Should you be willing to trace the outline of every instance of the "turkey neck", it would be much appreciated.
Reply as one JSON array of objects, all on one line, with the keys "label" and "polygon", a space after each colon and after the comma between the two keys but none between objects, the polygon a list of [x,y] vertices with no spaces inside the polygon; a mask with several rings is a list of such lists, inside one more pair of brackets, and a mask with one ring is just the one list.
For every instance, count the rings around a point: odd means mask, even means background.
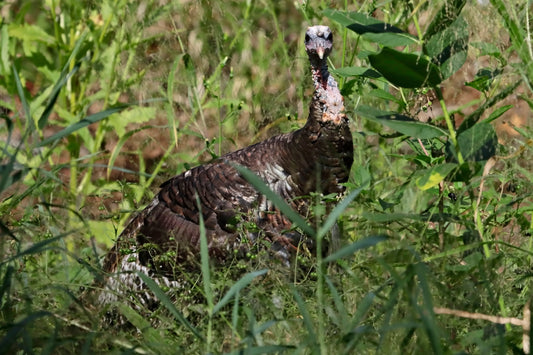
[{"label": "turkey neck", "polygon": [[308,120],[303,128],[295,132],[294,138],[303,153],[302,157],[304,161],[300,163],[306,173],[301,175],[306,181],[299,181],[299,186],[305,186],[303,194],[318,190],[326,194],[343,191],[339,184],[347,181],[349,173],[353,160],[353,145],[346,115],[344,111],[344,100],[341,94],[336,81],[329,73],[326,58],[320,60],[310,55],[311,69],[312,78],[315,90],[310,104]]},{"label": "turkey neck", "polygon": [[310,107],[309,117],[305,128],[315,132],[325,125],[327,122],[331,122],[335,125],[340,125],[345,124],[346,116],[344,112],[344,100],[338,88],[338,85],[334,78],[330,75],[327,64],[327,56],[320,60],[310,56],[312,78],[315,89]]}]

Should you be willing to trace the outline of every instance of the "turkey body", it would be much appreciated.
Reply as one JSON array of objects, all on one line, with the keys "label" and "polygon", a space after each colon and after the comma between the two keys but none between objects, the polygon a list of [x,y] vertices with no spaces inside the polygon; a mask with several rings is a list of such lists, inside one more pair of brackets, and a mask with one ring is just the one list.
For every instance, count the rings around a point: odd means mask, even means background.
[{"label": "turkey body", "polygon": [[[316,192],[327,194],[340,194],[345,190],[341,184],[347,181],[353,161],[353,145],[342,97],[336,83],[327,70],[326,59],[331,50],[332,43],[331,32],[326,26],[313,26],[306,31],[306,47],[311,65],[311,72],[315,89],[310,105],[308,120],[304,127],[296,131],[272,137],[259,143],[227,154],[207,164],[196,167],[172,178],[161,185],[161,189],[149,205],[131,220],[104,261],[104,271],[117,274],[109,276],[106,287],[113,292],[103,292],[99,300],[105,302],[116,300],[116,295],[122,288],[133,291],[143,289],[142,281],[131,271],[140,271],[159,278],[159,282],[167,286],[179,286],[179,278],[175,274],[175,266],[194,268],[199,259],[200,239],[200,215],[204,222],[210,258],[217,263],[223,263],[228,259],[247,252],[263,238],[270,243],[272,252],[282,263],[289,264],[298,246],[306,237],[295,231],[291,231],[291,222],[284,216],[235,169],[235,165],[244,166],[256,174],[276,193],[301,215],[307,216],[311,201],[310,194]],[[256,231],[248,232],[241,227],[246,222],[253,222]]]}]

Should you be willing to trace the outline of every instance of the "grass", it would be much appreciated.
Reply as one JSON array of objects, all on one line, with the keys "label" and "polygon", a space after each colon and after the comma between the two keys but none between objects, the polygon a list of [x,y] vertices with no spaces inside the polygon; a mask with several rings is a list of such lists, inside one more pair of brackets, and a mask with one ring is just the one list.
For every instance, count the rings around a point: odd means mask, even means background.
[{"label": "grass", "polygon": [[[531,84],[530,6],[519,1],[509,4],[495,0],[486,5],[466,1],[386,2],[169,2],[146,1],[136,2],[15,1],[0,6],[3,16],[0,26],[0,229],[0,353],[83,353],[106,352],[171,353],[356,353],[529,353],[527,336],[532,264],[531,145],[533,134],[528,122],[533,106]],[[138,329],[104,329],[101,322],[106,310],[98,306],[80,307],[80,295],[90,289],[101,260],[131,215],[148,201],[166,178],[221,154],[303,125],[312,91],[301,35],[309,24],[327,23],[335,33],[335,48],[330,63],[342,87],[353,128],[355,161],[348,185],[349,195],[330,216],[314,221],[297,221],[300,228],[325,239],[337,218],[344,244],[332,256],[300,259],[304,266],[286,270],[259,253],[222,268],[211,268],[204,249],[201,274],[189,275],[191,288],[174,301],[147,279],[163,308],[148,317],[123,304],[118,310]],[[415,36],[363,33],[366,25],[379,26],[384,21]],[[358,34],[345,26],[358,23]],[[390,120],[398,116],[417,120]],[[316,215],[324,214],[317,202]]]}]

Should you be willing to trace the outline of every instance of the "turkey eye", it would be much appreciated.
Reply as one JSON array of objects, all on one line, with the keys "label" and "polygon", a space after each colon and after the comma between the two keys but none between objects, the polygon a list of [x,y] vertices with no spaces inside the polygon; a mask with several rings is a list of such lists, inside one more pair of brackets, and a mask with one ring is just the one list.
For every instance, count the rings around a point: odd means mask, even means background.
[{"label": "turkey eye", "polygon": [[331,32],[327,35],[326,40],[331,41],[333,40],[333,36]]},{"label": "turkey eye", "polygon": [[310,37],[307,33],[305,36],[305,42],[309,42],[310,41]]}]

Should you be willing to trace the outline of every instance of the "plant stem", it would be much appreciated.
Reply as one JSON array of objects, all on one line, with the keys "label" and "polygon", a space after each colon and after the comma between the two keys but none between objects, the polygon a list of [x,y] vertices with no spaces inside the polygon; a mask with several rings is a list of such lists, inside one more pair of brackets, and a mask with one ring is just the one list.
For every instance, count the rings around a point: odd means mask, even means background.
[{"label": "plant stem", "polygon": [[443,97],[442,92],[440,88],[436,86],[434,89],[442,109],[449,133],[449,137],[454,147],[458,162],[461,166],[465,162],[459,147],[456,135],[456,131],[451,119],[445,103]]}]

